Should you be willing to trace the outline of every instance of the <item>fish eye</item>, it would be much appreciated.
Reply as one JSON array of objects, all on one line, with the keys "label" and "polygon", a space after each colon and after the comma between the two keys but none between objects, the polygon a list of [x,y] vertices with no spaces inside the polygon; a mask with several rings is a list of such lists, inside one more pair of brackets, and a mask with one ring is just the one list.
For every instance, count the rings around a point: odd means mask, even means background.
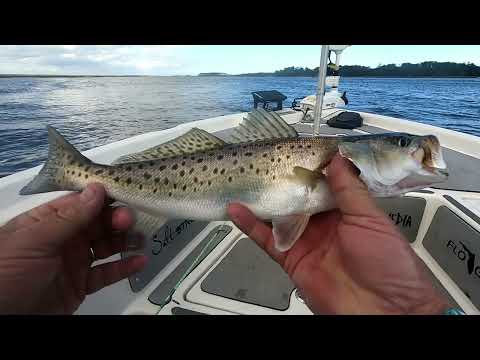
[{"label": "fish eye", "polygon": [[402,138],[399,139],[398,145],[401,147],[406,147],[408,144],[408,140],[402,137]]}]

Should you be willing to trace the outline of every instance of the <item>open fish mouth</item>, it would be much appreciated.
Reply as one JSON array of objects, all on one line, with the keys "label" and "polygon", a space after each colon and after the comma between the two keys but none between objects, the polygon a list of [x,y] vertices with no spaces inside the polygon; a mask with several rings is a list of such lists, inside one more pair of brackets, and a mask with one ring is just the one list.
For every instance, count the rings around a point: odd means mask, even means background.
[{"label": "open fish mouth", "polygon": [[445,180],[449,175],[448,169],[446,164],[443,158],[442,149],[438,140],[435,136],[431,135],[424,137],[421,142],[419,148],[410,155],[421,164],[422,168],[429,173]]}]

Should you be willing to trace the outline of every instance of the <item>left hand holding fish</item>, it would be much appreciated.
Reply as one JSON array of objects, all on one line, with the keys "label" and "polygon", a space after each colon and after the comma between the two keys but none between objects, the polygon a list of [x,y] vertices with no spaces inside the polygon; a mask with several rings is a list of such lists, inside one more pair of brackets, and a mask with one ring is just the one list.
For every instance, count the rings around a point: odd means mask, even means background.
[{"label": "left hand holding fish", "polygon": [[125,278],[138,271],[145,265],[146,257],[140,256],[106,263],[91,267],[95,260],[105,259],[123,250],[126,246],[124,233],[133,223],[132,215],[126,208],[113,209],[105,206],[105,191],[101,185],[91,184],[81,193],[70,194],[38,207],[18,216],[0,228],[0,314],[26,313],[30,314],[51,313],[72,314],[80,305],[86,296]]},{"label": "left hand holding fish", "polygon": [[308,306],[315,313],[328,314],[442,314],[449,306],[447,300],[436,291],[424,265],[411,248],[408,242],[392,223],[382,210],[378,208],[369,194],[365,185],[358,179],[348,161],[337,155],[328,168],[327,180],[338,205],[338,210],[316,214],[312,216],[303,234],[289,251],[281,252],[276,249],[271,227],[255,217],[247,208],[235,203],[229,206],[229,215],[235,224],[283,267],[302,294]]}]

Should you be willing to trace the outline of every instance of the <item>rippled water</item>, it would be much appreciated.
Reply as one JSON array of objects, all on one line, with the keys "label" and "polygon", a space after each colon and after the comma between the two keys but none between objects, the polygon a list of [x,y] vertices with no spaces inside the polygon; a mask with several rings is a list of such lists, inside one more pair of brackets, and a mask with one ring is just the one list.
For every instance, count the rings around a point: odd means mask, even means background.
[{"label": "rippled water", "polygon": [[[293,78],[263,77],[259,78],[213,77],[126,77],[122,78],[0,78],[0,173],[17,171],[38,165],[45,160],[48,148],[46,124],[54,125],[68,140],[82,151],[145,132],[164,129],[183,123],[238,112],[249,111],[253,105],[251,91],[276,89],[288,96],[284,106],[289,106],[293,98],[314,94],[316,89],[316,78]],[[480,79],[399,79],[343,78],[339,89],[347,91],[350,109],[404,118],[480,136]]]}]

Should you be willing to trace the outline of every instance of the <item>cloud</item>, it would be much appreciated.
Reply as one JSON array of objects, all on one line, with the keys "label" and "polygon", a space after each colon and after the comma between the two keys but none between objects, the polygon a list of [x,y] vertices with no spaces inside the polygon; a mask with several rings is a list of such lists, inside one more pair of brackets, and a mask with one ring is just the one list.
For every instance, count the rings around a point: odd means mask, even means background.
[{"label": "cloud", "polygon": [[7,74],[55,74],[76,75],[80,74],[103,75],[156,75],[168,73],[173,69],[179,70],[182,66],[182,60],[177,51],[184,46],[164,45],[140,46],[86,45],[72,45],[50,46],[45,45],[27,46],[9,46],[0,46],[0,73]]}]

